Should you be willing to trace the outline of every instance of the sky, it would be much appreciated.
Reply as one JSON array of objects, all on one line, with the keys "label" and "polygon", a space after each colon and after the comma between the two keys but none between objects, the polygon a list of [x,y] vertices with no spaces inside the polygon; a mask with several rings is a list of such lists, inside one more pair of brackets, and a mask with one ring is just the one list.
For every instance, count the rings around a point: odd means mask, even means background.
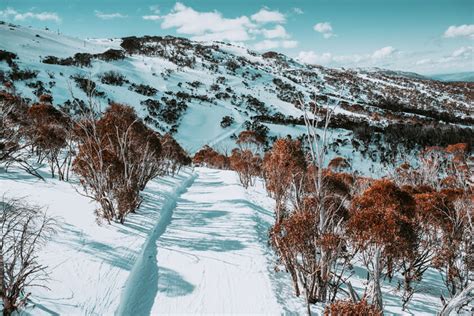
[{"label": "sky", "polygon": [[169,35],[180,36],[200,41],[221,41],[235,43],[260,52],[277,51],[306,63],[335,67],[375,67],[416,72],[423,74],[435,74],[474,71],[474,0],[275,0],[271,1],[247,0],[183,0],[179,1],[117,0],[0,0],[0,20],[37,28],[47,28],[72,36],[83,38],[106,38],[138,35]]}]

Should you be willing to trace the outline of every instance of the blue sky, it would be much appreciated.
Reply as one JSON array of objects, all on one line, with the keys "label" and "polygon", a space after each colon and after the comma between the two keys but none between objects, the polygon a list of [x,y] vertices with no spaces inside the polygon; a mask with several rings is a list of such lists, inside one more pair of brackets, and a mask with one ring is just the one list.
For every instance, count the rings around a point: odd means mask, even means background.
[{"label": "blue sky", "polygon": [[269,1],[247,0],[232,1],[216,0],[151,1],[139,0],[98,0],[94,1],[78,0],[44,0],[40,1],[22,0],[12,1],[0,0],[0,19],[23,25],[58,30],[65,34],[80,37],[119,37],[131,35],[176,35],[198,40],[219,40],[238,43],[252,49],[260,51],[276,50],[305,62],[337,67],[379,67],[430,74],[466,71],[474,71],[474,1],[470,0],[321,0]]}]

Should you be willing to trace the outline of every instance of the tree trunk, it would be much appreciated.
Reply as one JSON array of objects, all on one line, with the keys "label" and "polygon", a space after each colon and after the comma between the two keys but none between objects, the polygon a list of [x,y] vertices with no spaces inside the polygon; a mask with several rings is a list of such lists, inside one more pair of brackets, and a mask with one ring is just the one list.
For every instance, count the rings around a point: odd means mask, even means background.
[{"label": "tree trunk", "polygon": [[373,287],[374,285],[373,292],[373,302],[382,312],[383,308],[383,302],[381,288],[380,284],[381,274],[381,268],[382,268],[380,264],[381,256],[381,249],[377,249],[374,260],[375,260],[373,275]]},{"label": "tree trunk", "polygon": [[460,307],[471,299],[472,299],[472,293],[470,292],[474,291],[474,282],[472,282],[462,291],[460,292],[451,299],[443,308],[439,313],[438,315],[441,316],[449,316],[450,313],[455,309]]}]

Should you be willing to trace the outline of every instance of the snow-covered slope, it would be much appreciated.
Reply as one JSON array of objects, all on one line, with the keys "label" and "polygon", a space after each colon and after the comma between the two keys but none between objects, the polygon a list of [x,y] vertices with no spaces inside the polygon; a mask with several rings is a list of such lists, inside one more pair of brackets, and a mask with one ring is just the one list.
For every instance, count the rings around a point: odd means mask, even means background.
[{"label": "snow-covered slope", "polygon": [[[9,197],[22,197],[27,201],[47,208],[47,213],[58,221],[57,234],[39,254],[39,262],[48,266],[49,280],[46,284],[47,288],[31,288],[31,301],[24,314],[39,315],[136,315],[215,314],[303,315],[306,311],[304,299],[294,297],[290,275],[278,267],[276,258],[267,241],[268,228],[272,225],[274,201],[267,196],[261,181],[247,191],[243,189],[236,174],[232,171],[197,168],[193,170],[186,169],[176,176],[152,181],[145,190],[144,201],[138,213],[130,215],[124,225],[116,224],[96,224],[93,213],[95,205],[76,191],[74,184],[50,179],[44,182],[15,171],[0,174],[0,194]],[[439,295],[444,293],[441,276],[430,269],[408,307],[408,312],[402,312],[394,281],[383,285],[386,315],[434,315],[440,307]],[[366,285],[366,271],[356,265],[352,279],[354,288],[361,294]],[[315,315],[322,314],[324,306],[317,304],[311,307]]]},{"label": "snow-covered slope", "polygon": [[[193,153],[206,144],[224,148],[234,147],[231,136],[249,127],[251,123],[270,126],[269,136],[287,136],[281,130],[297,136],[301,134],[301,128],[292,124],[302,124],[299,100],[309,101],[315,98],[321,104],[339,101],[337,126],[351,130],[362,121],[381,128],[390,124],[421,124],[443,120],[449,123],[472,126],[473,106],[472,83],[445,83],[424,79],[415,75],[375,69],[344,70],[304,65],[286,56],[272,52],[261,55],[238,46],[217,42],[205,43],[172,37],[131,37],[123,39],[79,40],[45,30],[39,30],[3,23],[0,27],[0,49],[4,55],[10,52],[17,55],[9,64],[6,58],[0,61],[0,77],[14,82],[18,92],[33,100],[45,93],[54,96],[54,104],[70,110],[78,100],[88,101],[87,90],[94,87],[97,102],[105,106],[110,100],[132,105],[148,124],[163,132],[171,131],[184,148]],[[120,83],[112,83],[103,76],[111,70],[122,77]],[[225,115],[234,118],[232,125],[223,129],[219,124]],[[273,128],[279,124],[283,128]],[[107,55],[107,51],[115,56]]]}]

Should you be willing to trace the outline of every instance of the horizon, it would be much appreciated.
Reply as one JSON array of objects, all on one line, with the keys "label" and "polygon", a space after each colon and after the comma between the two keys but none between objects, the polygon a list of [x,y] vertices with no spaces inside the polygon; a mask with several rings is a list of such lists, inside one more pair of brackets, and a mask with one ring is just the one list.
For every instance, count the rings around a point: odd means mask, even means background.
[{"label": "horizon", "polygon": [[164,35],[183,37],[198,41],[221,41],[241,45],[258,52],[277,51],[302,62],[336,68],[379,68],[418,73],[424,75],[435,75],[474,71],[474,50],[472,43],[474,36],[473,12],[474,6],[470,1],[393,1],[381,3],[369,0],[356,3],[348,0],[335,2],[321,1],[297,1],[290,3],[279,1],[264,1],[259,3],[244,1],[245,5],[233,3],[221,3],[217,1],[163,1],[159,2],[142,0],[131,2],[105,0],[89,5],[76,1],[68,2],[53,0],[39,4],[31,0],[16,2],[2,1],[0,9],[0,19],[12,23],[35,28],[48,28],[66,35],[81,38],[118,38],[127,36]]}]

